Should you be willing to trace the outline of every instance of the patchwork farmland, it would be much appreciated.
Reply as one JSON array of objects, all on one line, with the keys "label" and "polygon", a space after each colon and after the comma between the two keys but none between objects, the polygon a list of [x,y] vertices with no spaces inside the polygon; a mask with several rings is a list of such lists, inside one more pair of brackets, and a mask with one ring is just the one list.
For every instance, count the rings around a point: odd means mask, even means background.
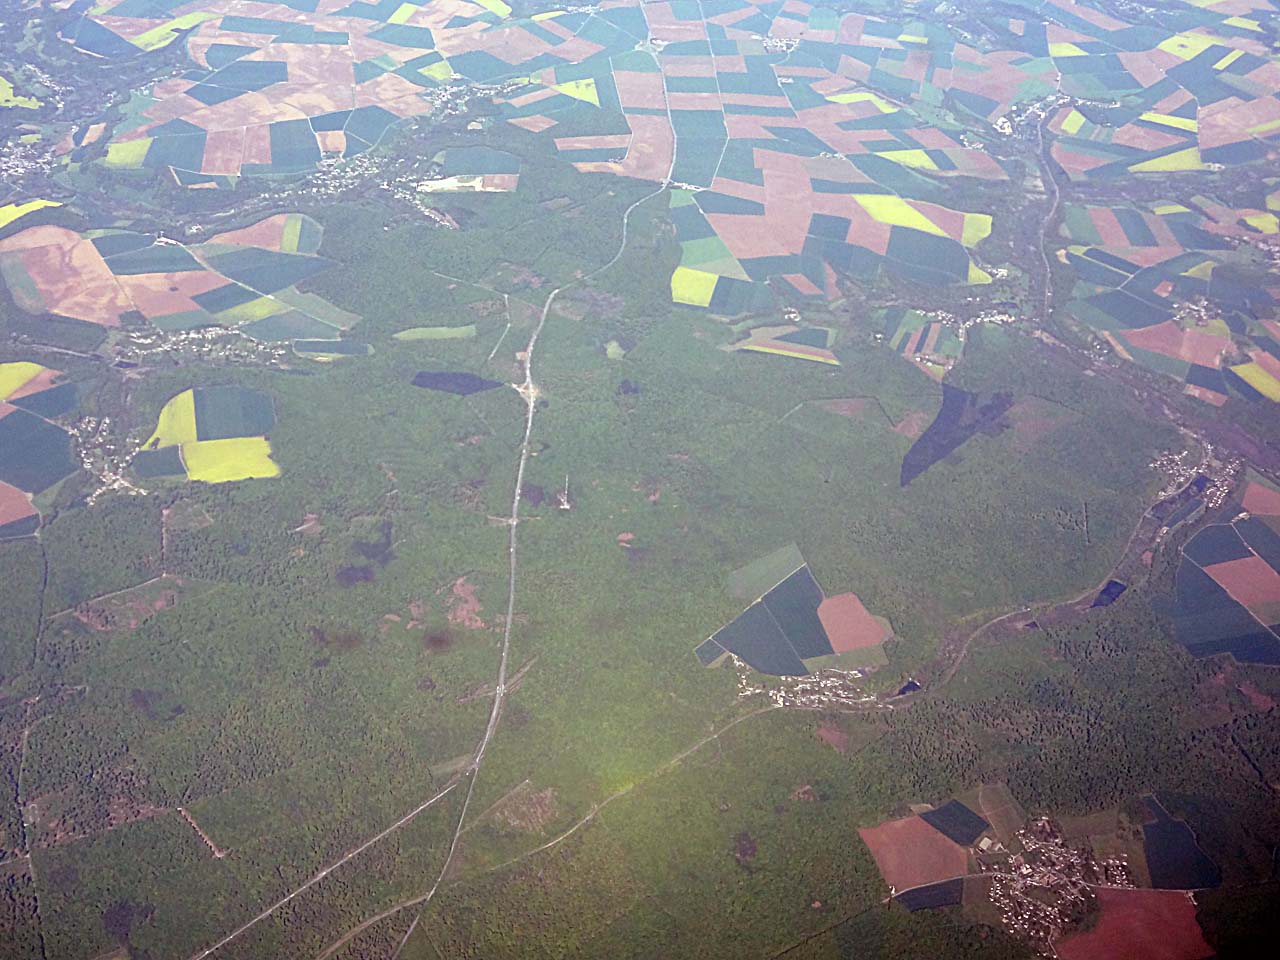
[{"label": "patchwork farmland", "polygon": [[887,619],[871,616],[854,593],[825,596],[794,543],[766,555],[729,575],[729,592],[741,599],[756,593],[758,597],[745,611],[698,646],[694,653],[703,666],[718,666],[730,655],[761,674],[783,677],[805,676],[811,672],[835,668],[873,668],[885,662],[881,645],[893,635]]},{"label": "patchwork farmland", "polygon": [[[183,40],[198,69],[163,82],[129,103],[130,121],[111,136],[100,161],[114,169],[166,169],[185,186],[225,186],[237,176],[310,170],[325,157],[354,156],[381,142],[396,124],[433,111],[459,81],[496,85],[503,121],[551,139],[558,154],[581,170],[673,183],[670,202],[683,254],[670,286],[674,302],[727,314],[745,313],[762,303],[764,282],[798,298],[830,298],[837,273],[871,277],[881,270],[928,284],[984,284],[992,278],[975,257],[991,228],[991,215],[957,211],[937,202],[939,181],[1008,181],[1006,166],[966,133],[1053,94],[1121,104],[1103,115],[1088,107],[1063,107],[1050,119],[1053,161],[1071,177],[1103,181],[1113,176],[1229,167],[1260,159],[1280,129],[1269,92],[1280,86],[1259,20],[1202,3],[1168,26],[1141,30],[1068,0],[1054,0],[1051,24],[979,12],[987,43],[974,46],[952,28],[911,15],[841,14],[797,0],[768,5],[736,0],[707,4],[611,0],[590,11],[548,11],[520,19],[504,4],[441,0],[428,4],[324,2],[231,15],[202,11],[155,17],[181,4],[108,0],[68,26],[65,39],[98,56],[118,59]],[[467,163],[447,158],[436,189],[512,189],[518,170],[466,168]],[[1274,213],[1246,214],[1256,229],[1274,229]]]},{"label": "patchwork farmland", "polygon": [[1132,207],[1068,207],[1061,227],[1070,242],[1061,254],[1077,275],[1069,307],[1074,317],[1104,338],[1118,356],[1183,382],[1187,394],[1220,407],[1231,396],[1251,401],[1280,400],[1280,326],[1266,315],[1274,313],[1277,291],[1240,271],[1241,255],[1233,251],[1251,238],[1264,238],[1275,233],[1269,213],[1230,209],[1201,196],[1189,203],[1158,203],[1145,210]]},{"label": "patchwork farmland", "polygon": [[24,536],[34,532],[40,524],[40,512],[32,499],[78,469],[70,436],[54,421],[77,405],[77,389],[72,383],[59,383],[60,372],[29,361],[0,362],[0,539]]},{"label": "patchwork farmland", "polygon": [[1169,607],[1177,641],[1198,657],[1229,651],[1238,661],[1280,664],[1280,491],[1260,478],[1247,478],[1237,492],[1235,502],[1242,510],[1232,521],[1205,526],[1184,545],[1176,576],[1176,590]]},{"label": "patchwork farmland", "polygon": [[279,476],[280,470],[271,457],[270,434],[275,424],[275,415],[270,397],[247,389],[229,386],[186,390],[167,401],[161,411],[156,429],[134,456],[133,469],[141,478],[155,478],[176,475],[210,483]]},{"label": "patchwork farmland", "polygon": [[892,896],[901,896],[911,891],[935,890],[937,903],[922,901],[908,905],[911,910],[960,902],[950,896],[959,889],[946,886],[974,871],[969,849],[991,828],[988,822],[957,800],[952,800],[941,807],[927,810],[920,815],[889,821],[857,831],[870,851]]},{"label": "patchwork farmland", "polygon": [[82,234],[59,226],[32,226],[0,241],[0,276],[17,306],[31,314],[50,313],[115,329],[126,316],[138,315],[162,331],[183,331],[205,326],[231,326],[258,340],[277,341],[306,337],[335,340],[360,319],[296,288],[296,284],[327,269],[331,263],[316,255],[322,232],[314,219],[297,214],[280,214],[189,247],[166,238],[116,229],[92,230]]}]

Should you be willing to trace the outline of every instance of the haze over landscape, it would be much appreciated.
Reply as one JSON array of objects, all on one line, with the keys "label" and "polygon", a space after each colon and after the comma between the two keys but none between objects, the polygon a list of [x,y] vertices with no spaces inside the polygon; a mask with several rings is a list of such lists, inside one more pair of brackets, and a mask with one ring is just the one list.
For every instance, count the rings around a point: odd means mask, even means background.
[{"label": "haze over landscape", "polygon": [[1280,880],[1280,13],[1274,0],[611,0],[566,6],[531,0],[0,0],[0,959],[31,960],[651,958],[1200,960],[1271,955]]}]

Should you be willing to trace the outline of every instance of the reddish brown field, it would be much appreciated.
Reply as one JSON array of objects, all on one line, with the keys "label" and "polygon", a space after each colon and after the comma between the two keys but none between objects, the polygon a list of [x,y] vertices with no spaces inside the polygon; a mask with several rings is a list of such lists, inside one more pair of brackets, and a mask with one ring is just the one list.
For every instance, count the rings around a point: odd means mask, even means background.
[{"label": "reddish brown field", "polygon": [[109,268],[92,243],[71,230],[54,226],[41,226],[27,229],[0,242],[0,253],[16,252],[40,293],[47,311],[106,326],[118,326],[120,314],[133,308]]},{"label": "reddish brown field", "polygon": [[[582,37],[572,37],[556,47],[556,56],[563,57],[572,62],[579,62],[600,52],[604,48]],[[554,20],[544,22],[539,25],[551,30]]]},{"label": "reddish brown field", "polygon": [[1209,389],[1192,384],[1185,384],[1183,391],[1184,393],[1197,399],[1211,404],[1217,406],[1221,406],[1225,404],[1227,399],[1225,395]]},{"label": "reddish brown field", "polygon": [[245,131],[242,127],[224,130],[212,130],[207,135],[201,172],[206,174],[233,175],[239,172],[245,145]]},{"label": "reddish brown field", "polygon": [[667,76],[700,77],[715,77],[717,73],[717,64],[708,58],[682,57],[665,61],[662,65],[663,74]]},{"label": "reddish brown field", "polygon": [[1169,320],[1147,328],[1123,330],[1122,336],[1131,345],[1167,356],[1215,368],[1219,366],[1219,359],[1224,349],[1230,346],[1229,339],[1194,330],[1183,330],[1174,320]]},{"label": "reddish brown field", "polygon": [[612,164],[595,161],[573,164],[584,173],[612,173],[622,177],[632,177],[645,180],[663,180],[671,168],[671,158],[676,149],[676,138],[665,116],[628,116],[627,123],[631,125],[631,146],[621,164]]},{"label": "reddish brown field", "polygon": [[1082,5],[1078,15],[1082,19],[1107,31],[1113,31],[1123,29],[1127,24],[1105,14]]},{"label": "reddish brown field", "polygon": [[0,481],[0,526],[20,520],[35,514],[37,511],[22,491],[10,485]]},{"label": "reddish brown field", "polygon": [[1241,101],[1230,97],[1221,103],[1206,107],[1199,119],[1199,139],[1202,150],[1248,139],[1244,131],[1249,128],[1280,120],[1280,103],[1270,97],[1260,97],[1255,100]]},{"label": "reddish brown field", "polygon": [[545,100],[550,99],[558,95],[558,92],[550,87],[542,87],[534,89],[530,92],[521,94],[511,98],[508,102],[515,106],[522,107]]},{"label": "reddish brown field", "polygon": [[262,125],[246,127],[242,163],[268,164],[271,162],[271,148],[269,127],[263,123]]},{"label": "reddish brown field", "polygon": [[898,77],[918,83],[924,81],[932,59],[928,51],[913,49],[908,52],[906,59],[900,62],[895,72]]},{"label": "reddish brown field", "polygon": [[312,44],[277,44],[261,54],[250,54],[245,60],[269,59],[274,60],[283,59],[288,63],[288,83],[312,86],[323,85],[329,88],[331,109],[340,109],[341,98],[354,82],[354,65],[349,51],[338,45]]},{"label": "reddish brown field", "polygon": [[1251,513],[1270,516],[1280,516],[1280,493],[1258,483],[1250,482],[1247,487],[1242,502],[1243,508]]},{"label": "reddish brown field", "polygon": [[853,211],[853,223],[850,230],[850,241],[875,253],[882,255],[886,254],[892,229],[892,225],[873,220],[867,215],[860,215],[860,209]]},{"label": "reddish brown field", "polygon": [[535,116],[513,118],[508,122],[535,133],[541,132],[555,125],[558,122],[548,117],[535,115]]},{"label": "reddish brown field", "polygon": [[669,92],[667,98],[671,110],[704,110],[719,111],[723,107],[719,94],[708,92]]},{"label": "reddish brown field", "polygon": [[914,201],[910,204],[941,229],[950,237],[958,242],[962,240],[965,218],[964,213],[934,204],[920,201]]},{"label": "reddish brown field", "polygon": [[942,327],[941,323],[931,323],[926,328],[927,332],[927,336],[923,344],[919,349],[925,354],[929,354],[934,352]]},{"label": "reddish brown field", "polygon": [[1100,158],[1064,149],[1060,144],[1055,144],[1051,149],[1051,153],[1056,162],[1061,166],[1071,179],[1080,179],[1086,172],[1104,164],[1106,161]]},{"label": "reddish brown field", "polygon": [[[509,64],[517,64],[546,53],[554,48],[545,40],[518,28],[504,31],[494,31],[495,40],[483,45],[486,52]],[[559,45],[555,49],[560,50]]]},{"label": "reddish brown field", "polygon": [[677,19],[670,3],[657,2],[646,5],[645,11],[651,33],[656,37],[669,41],[700,39],[706,36],[705,23],[699,20],[684,21]]},{"label": "reddish brown field", "polygon": [[945,132],[936,128],[923,128],[919,130],[913,130],[912,136],[924,149],[951,149],[957,146],[956,141]]},{"label": "reddish brown field", "polygon": [[1180,144],[1186,144],[1186,139],[1168,131],[1151,127],[1141,126],[1135,123],[1131,123],[1117,129],[1111,142],[1146,151],[1154,151],[1168,148]]},{"label": "reddish brown field", "polygon": [[632,134],[608,134],[606,135],[587,135],[555,138],[555,145],[558,150],[599,149],[607,148],[623,150],[629,146],[632,138]]},{"label": "reddish brown field", "polygon": [[[1156,265],[1184,253],[1181,247],[1174,245],[1162,245],[1154,247],[1128,247],[1123,252],[1124,258],[1130,262],[1143,267]],[[1157,222],[1152,225],[1153,232],[1159,235],[1161,223]]]},{"label": "reddish brown field", "polygon": [[271,250],[280,250],[287,214],[280,214],[263,219],[247,227],[217,234],[210,238],[209,242],[245,246],[253,246]]},{"label": "reddish brown field", "polygon": [[662,107],[665,103],[662,76],[656,73],[629,71],[616,71],[614,78],[622,108],[635,107]]},{"label": "reddish brown field", "polygon": [[902,820],[888,821],[872,828],[861,828],[859,834],[868,847],[885,881],[898,892],[919,886],[963,876],[968,872],[968,855],[966,850],[946,837],[919,817],[910,817]]},{"label": "reddish brown field", "polygon": [[190,298],[226,284],[224,278],[210,271],[190,271],[181,273],[128,275],[118,278],[119,283],[138,311],[149,318],[196,310],[200,307]]},{"label": "reddish brown field", "polygon": [[923,348],[922,341],[927,338],[928,332],[928,324],[908,336],[901,351],[904,356],[910,356],[922,352]]},{"label": "reddish brown field", "polygon": [[1126,247],[1131,245],[1126,235],[1112,210],[1108,208],[1096,207],[1089,209],[1089,216],[1102,241],[1103,245],[1109,247]]},{"label": "reddish brown field", "polygon": [[802,294],[813,296],[821,296],[824,292],[808,278],[801,274],[790,274],[782,277]]},{"label": "reddish brown field", "polygon": [[820,604],[818,610],[819,617],[836,653],[840,653],[877,646],[887,640],[887,634],[882,624],[869,613],[856,594],[847,593],[825,598]]},{"label": "reddish brown field", "polygon": [[1249,351],[1249,357],[1262,368],[1267,373],[1274,378],[1280,379],[1280,360],[1273,356],[1268,352],[1261,349],[1256,349]]},{"label": "reddish brown field", "polygon": [[1212,565],[1204,568],[1207,573],[1235,599],[1255,613],[1274,604],[1280,603],[1280,575],[1264,560],[1256,555]]},{"label": "reddish brown field", "polygon": [[1057,954],[1063,960],[1202,960],[1214,954],[1204,938],[1196,919],[1196,907],[1184,892],[1140,889],[1124,890],[1103,888],[1096,891],[1101,914],[1094,929],[1067,937],[1055,945]]},{"label": "reddish brown field", "polygon": [[1154,62],[1146,53],[1134,51],[1126,51],[1118,53],[1118,58],[1129,74],[1135,78],[1145,89],[1164,79],[1164,71],[1162,67]]}]

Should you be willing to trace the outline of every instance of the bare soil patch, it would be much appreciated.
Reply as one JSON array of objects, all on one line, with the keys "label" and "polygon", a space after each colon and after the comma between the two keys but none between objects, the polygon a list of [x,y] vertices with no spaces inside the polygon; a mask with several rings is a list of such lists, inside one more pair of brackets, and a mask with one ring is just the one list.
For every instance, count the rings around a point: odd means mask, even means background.
[{"label": "bare soil patch", "polygon": [[868,847],[885,881],[898,892],[911,888],[966,875],[968,871],[968,853],[963,847],[949,839],[918,816],[897,820],[887,821],[875,827],[859,829],[859,835]]},{"label": "bare soil patch", "polygon": [[1251,481],[1246,489],[1242,504],[1248,512],[1267,516],[1280,516],[1280,493],[1258,483]]},{"label": "bare soil patch", "polygon": [[841,416],[852,418],[860,416],[864,410],[868,402],[865,398],[841,398],[818,401],[819,407],[831,413]]},{"label": "bare soil patch", "polygon": [[474,630],[487,629],[487,624],[479,615],[482,607],[476,595],[476,587],[468,582],[465,576],[456,579],[451,586],[447,604],[447,618],[450,624]]},{"label": "bare soil patch", "polygon": [[816,729],[816,736],[821,740],[843,755],[847,752],[849,740],[848,734],[830,725],[822,724]]},{"label": "bare soil patch", "polygon": [[1101,912],[1095,926],[1090,930],[1068,936],[1056,944],[1057,955],[1065,960],[1204,960],[1214,952],[1204,938],[1196,918],[1196,906],[1186,893],[1179,891],[1104,888],[1095,891]]},{"label": "bare soil patch", "polygon": [[10,485],[0,482],[0,526],[26,518],[38,512],[25,493]]},{"label": "bare soil patch", "polygon": [[912,411],[891,428],[894,432],[912,439],[917,439],[922,435],[929,421],[929,414],[923,411]]},{"label": "bare soil patch", "polygon": [[554,788],[537,790],[526,780],[496,804],[490,814],[493,821],[503,828],[528,833],[540,833],[553,821],[558,809]]},{"label": "bare soil patch", "polygon": [[[1260,613],[1275,604],[1280,604],[1280,575],[1263,559],[1255,555],[1212,565],[1205,568],[1206,572],[1235,599],[1253,612]],[[1271,622],[1268,617],[1262,615],[1263,622]]]},{"label": "bare soil patch", "polygon": [[869,613],[858,597],[852,592],[825,598],[818,606],[818,615],[836,654],[881,645],[889,636],[882,622]]}]

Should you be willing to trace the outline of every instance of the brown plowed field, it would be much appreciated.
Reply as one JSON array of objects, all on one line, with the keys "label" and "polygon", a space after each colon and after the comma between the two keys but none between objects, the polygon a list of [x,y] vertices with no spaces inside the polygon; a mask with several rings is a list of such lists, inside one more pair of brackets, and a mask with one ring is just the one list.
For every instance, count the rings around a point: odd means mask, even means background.
[{"label": "brown plowed field", "polygon": [[210,238],[209,242],[242,246],[250,246],[277,251],[281,250],[282,239],[288,214],[279,214],[264,219],[246,227],[217,234]]},{"label": "brown plowed field", "polygon": [[818,616],[836,654],[877,646],[886,639],[886,633],[881,623],[872,616],[855,594],[847,593],[825,598],[818,607]]},{"label": "brown plowed field", "polygon": [[1246,489],[1242,504],[1245,510],[1254,513],[1269,516],[1280,516],[1280,493],[1258,483],[1252,481]]},{"label": "brown plowed field", "polygon": [[1057,954],[1063,960],[1203,960],[1214,953],[1204,938],[1196,919],[1196,906],[1182,891],[1100,889],[1096,892],[1101,913],[1094,929],[1067,937],[1055,945]]},{"label": "brown plowed field", "polygon": [[888,821],[872,828],[859,829],[859,834],[868,847],[885,881],[899,893],[907,889],[966,875],[968,868],[968,853],[964,848],[949,839],[918,816],[900,820]]},{"label": "brown plowed field", "polygon": [[1122,335],[1131,345],[1167,356],[1216,368],[1223,350],[1230,346],[1229,339],[1194,330],[1182,330],[1173,319],[1147,328],[1124,330]]},{"label": "brown plowed field", "polygon": [[10,485],[0,481],[0,526],[26,518],[36,513],[36,510],[22,491]]},{"label": "brown plowed field", "polygon": [[1256,555],[1212,565],[1203,569],[1236,600],[1252,611],[1280,602],[1280,575],[1264,560]]}]

